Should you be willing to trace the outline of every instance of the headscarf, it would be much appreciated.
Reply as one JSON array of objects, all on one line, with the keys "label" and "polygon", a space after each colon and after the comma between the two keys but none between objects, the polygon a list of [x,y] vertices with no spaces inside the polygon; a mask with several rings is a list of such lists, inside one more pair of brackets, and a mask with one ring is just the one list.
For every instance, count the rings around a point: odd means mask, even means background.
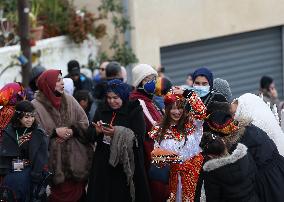
[{"label": "headscarf", "polygon": [[64,91],[68,94],[72,96],[73,96],[74,90],[74,83],[72,79],[70,78],[63,78],[64,86]]},{"label": "headscarf", "polygon": [[121,80],[117,79],[112,79],[114,80],[110,80],[107,84],[107,92],[113,92],[121,98],[124,102],[128,100],[131,89],[130,88],[128,85],[128,84],[122,82]]},{"label": "headscarf", "polygon": [[61,97],[57,97],[55,94],[55,88],[59,73],[60,75],[61,73],[61,71],[60,70],[50,69],[51,70],[47,70],[40,75],[37,81],[37,84],[38,88],[47,98],[56,109],[59,109],[61,105]]},{"label": "headscarf", "polygon": [[259,97],[255,95],[250,93],[246,93],[238,98],[238,106],[234,118],[241,123],[242,123],[246,125],[250,123],[251,123],[266,132],[269,137],[273,140],[277,147],[279,152],[283,157],[284,153],[284,135],[282,130],[274,115],[267,104]]},{"label": "headscarf", "polygon": [[192,76],[193,81],[195,81],[195,79],[199,76],[205,76],[207,79],[211,90],[213,87],[213,76],[212,72],[208,69],[203,67],[204,68],[200,68],[196,70],[195,70]]},{"label": "headscarf", "polygon": [[26,94],[24,88],[21,83],[7,83],[0,91],[0,106],[2,106],[2,108],[0,110],[0,142],[3,132],[4,129],[10,121],[14,113],[15,109],[15,105],[20,101],[25,100],[26,96]]}]

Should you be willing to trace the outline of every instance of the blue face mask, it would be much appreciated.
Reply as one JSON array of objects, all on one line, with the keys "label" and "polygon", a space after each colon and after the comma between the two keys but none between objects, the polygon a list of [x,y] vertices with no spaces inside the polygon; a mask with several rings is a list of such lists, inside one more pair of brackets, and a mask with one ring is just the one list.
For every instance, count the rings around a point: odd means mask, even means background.
[{"label": "blue face mask", "polygon": [[200,97],[205,97],[210,91],[210,86],[209,85],[207,86],[194,86],[194,90],[199,96]]},{"label": "blue face mask", "polygon": [[146,93],[150,94],[154,94],[155,93],[156,85],[156,80],[152,80],[148,82],[143,85],[143,88]]}]

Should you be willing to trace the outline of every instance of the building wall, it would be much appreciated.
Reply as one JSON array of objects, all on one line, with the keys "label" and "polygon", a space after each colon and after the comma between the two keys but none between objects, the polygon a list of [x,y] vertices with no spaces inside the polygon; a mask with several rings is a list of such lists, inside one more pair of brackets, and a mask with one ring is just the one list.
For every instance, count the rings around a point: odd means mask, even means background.
[{"label": "building wall", "polygon": [[212,38],[270,27],[284,24],[284,7],[283,0],[194,0],[129,0],[129,8],[132,24],[135,28],[132,32],[131,37],[131,44],[140,62],[156,65],[160,63],[160,47]]}]

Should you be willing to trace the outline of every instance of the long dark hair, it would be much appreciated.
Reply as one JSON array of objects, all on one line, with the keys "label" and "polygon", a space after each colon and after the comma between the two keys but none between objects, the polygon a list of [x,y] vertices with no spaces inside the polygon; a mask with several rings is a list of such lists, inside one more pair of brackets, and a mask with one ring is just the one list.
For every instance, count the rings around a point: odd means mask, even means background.
[{"label": "long dark hair", "polygon": [[165,107],[165,114],[162,121],[161,121],[158,133],[159,134],[159,138],[158,139],[160,144],[164,137],[166,130],[170,128],[171,123],[171,119],[170,112],[174,105],[179,109],[183,109],[183,113],[181,117],[176,126],[179,133],[181,133],[185,134],[185,141],[184,145],[186,144],[187,138],[185,125],[188,121],[189,117],[188,118],[188,113],[185,109],[184,107],[185,105],[184,100],[177,100],[176,102],[169,104],[168,103]]},{"label": "long dark hair", "polygon": [[[15,112],[13,116],[10,121],[13,127],[17,128],[22,126],[22,125],[20,121],[25,115],[25,113],[32,113],[36,110],[35,109],[31,102],[26,100],[25,100],[16,104],[15,108]],[[36,120],[34,120],[33,125],[32,123],[31,129],[35,129],[38,125]]]},{"label": "long dark hair", "polygon": [[224,142],[221,137],[220,137],[218,133],[213,132],[204,132],[200,143],[200,147],[202,148],[203,152],[203,154],[208,155],[215,155],[219,156],[223,154],[225,152],[226,146]]}]

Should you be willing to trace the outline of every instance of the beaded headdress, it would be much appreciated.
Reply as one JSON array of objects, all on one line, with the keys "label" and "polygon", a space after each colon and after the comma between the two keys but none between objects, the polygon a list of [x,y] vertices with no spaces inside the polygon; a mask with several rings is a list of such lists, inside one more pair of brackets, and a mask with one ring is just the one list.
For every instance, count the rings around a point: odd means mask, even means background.
[{"label": "beaded headdress", "polygon": [[206,123],[209,127],[211,129],[214,131],[221,133],[225,135],[228,135],[238,130],[239,129],[238,124],[238,122],[234,120],[230,114],[222,111],[215,111],[208,116],[205,121]]},{"label": "beaded headdress", "polygon": [[175,94],[171,92],[170,92],[166,94],[164,98],[164,101],[165,105],[169,105],[174,103],[178,101],[184,101],[184,100],[183,96],[179,94]]}]

